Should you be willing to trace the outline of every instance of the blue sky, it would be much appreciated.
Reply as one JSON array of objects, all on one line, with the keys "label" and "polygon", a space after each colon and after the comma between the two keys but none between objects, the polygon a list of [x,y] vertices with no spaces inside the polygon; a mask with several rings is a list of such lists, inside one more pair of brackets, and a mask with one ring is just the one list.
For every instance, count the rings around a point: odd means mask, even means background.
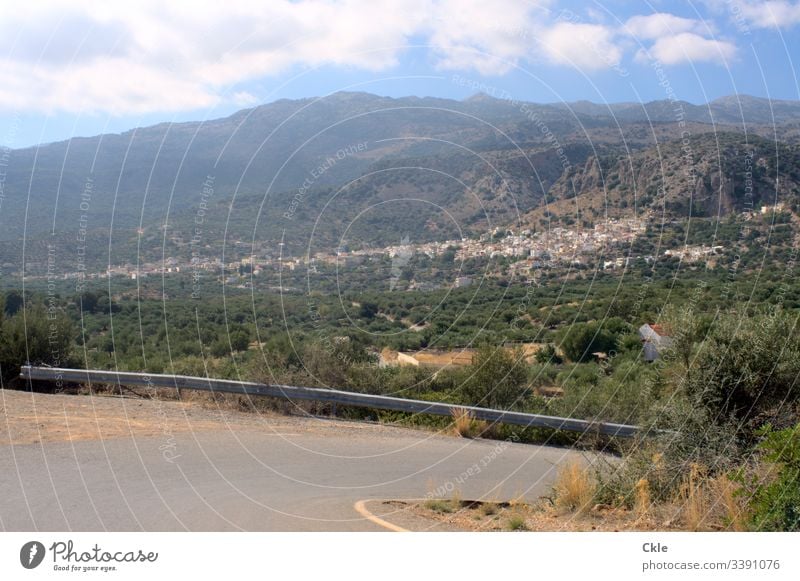
[{"label": "blue sky", "polygon": [[736,92],[778,99],[797,99],[800,95],[795,63],[800,57],[800,0],[722,0],[626,2],[611,0],[603,2],[500,0],[229,0],[223,2],[175,0],[166,9],[161,0],[142,0],[134,6],[102,0],[42,0],[0,9],[0,144],[17,147],[106,132],[118,132],[158,122],[209,119],[276,99],[318,96],[341,90],[361,90],[389,96],[426,95],[461,99],[479,91],[538,102],[589,100],[597,102],[646,101],[666,98],[670,90],[680,99],[699,103]]}]

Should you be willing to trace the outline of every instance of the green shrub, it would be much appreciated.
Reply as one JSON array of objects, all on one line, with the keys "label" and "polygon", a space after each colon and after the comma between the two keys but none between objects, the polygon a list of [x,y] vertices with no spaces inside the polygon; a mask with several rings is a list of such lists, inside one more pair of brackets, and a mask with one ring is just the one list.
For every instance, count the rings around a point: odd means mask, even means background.
[{"label": "green shrub", "polygon": [[561,339],[561,348],[568,359],[575,362],[581,362],[590,360],[594,352],[603,352],[608,353],[615,350],[619,337],[630,332],[630,327],[618,318],[611,318],[603,323],[599,322],[572,325],[563,332]]},{"label": "green shrub", "polygon": [[[775,431],[768,425],[757,433],[765,438],[757,448],[764,454],[763,459],[770,468],[767,477],[744,486],[750,489],[751,495],[749,504],[750,514],[750,527],[759,531],[800,531],[800,424],[792,428]],[[740,472],[739,481],[745,483]]]},{"label": "green shrub", "polygon": [[651,366],[635,359],[633,355],[621,355],[602,364],[576,364],[558,374],[557,383],[564,391],[564,396],[553,402],[553,414],[571,417],[632,424],[637,423],[652,403],[651,391],[646,387],[651,383],[651,377],[654,373]]},{"label": "green shrub", "polygon": [[467,377],[460,386],[460,391],[465,404],[491,408],[508,409],[522,405],[527,383],[527,371],[523,353],[519,350],[509,352],[503,348],[483,347],[474,355],[472,363],[468,368],[466,373]]},{"label": "green shrub", "polygon": [[528,369],[528,377],[532,387],[551,386],[555,384],[559,371],[555,365],[547,364],[533,364]]},{"label": "green shrub", "polygon": [[524,517],[517,515],[512,515],[508,521],[508,526],[509,530],[514,531],[522,531],[527,530],[527,528]]},{"label": "green shrub", "polygon": [[735,423],[715,424],[710,421],[707,410],[694,406],[686,397],[674,396],[651,404],[640,424],[645,428],[632,443],[626,445],[623,461],[597,462],[597,475],[600,485],[598,496],[602,502],[625,505],[630,507],[634,505],[636,484],[643,479],[647,481],[652,500],[658,502],[671,501],[679,493],[681,485],[694,467],[701,467],[710,477],[731,470],[742,457],[742,450],[737,444]]},{"label": "green shrub", "polygon": [[556,365],[560,364],[564,361],[558,354],[555,348],[552,344],[548,344],[535,353],[535,362],[544,365],[551,364]]},{"label": "green shrub", "polygon": [[428,499],[424,504],[425,508],[432,511],[444,514],[448,514],[454,512],[455,508],[453,501],[445,499]]},{"label": "green shrub", "polygon": [[4,380],[8,380],[18,376],[21,365],[29,362],[33,365],[48,365],[56,367],[70,367],[75,330],[72,324],[60,308],[48,311],[43,305],[33,305],[17,311],[14,315],[0,322],[0,366]]},{"label": "green shrub", "polygon": [[[797,377],[800,373],[800,337],[796,331],[796,319],[779,312],[772,314],[761,314],[750,317],[727,315],[720,318],[698,350],[683,383],[687,393],[697,405],[710,410],[712,422],[724,423],[733,418],[744,424],[749,423],[756,428],[766,421],[760,414],[768,414],[798,399]],[[752,429],[745,425],[741,435],[748,438],[752,436]]]}]

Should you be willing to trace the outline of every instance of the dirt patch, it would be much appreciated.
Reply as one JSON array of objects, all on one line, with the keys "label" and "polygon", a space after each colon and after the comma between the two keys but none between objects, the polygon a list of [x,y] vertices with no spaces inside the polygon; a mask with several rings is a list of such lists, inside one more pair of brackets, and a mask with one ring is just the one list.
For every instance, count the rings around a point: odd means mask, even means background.
[{"label": "dirt patch", "polygon": [[341,438],[363,438],[376,433],[406,435],[414,431],[407,428],[369,422],[303,415],[303,410],[297,407],[297,415],[289,415],[268,409],[254,409],[237,396],[187,392],[182,400],[112,395],[107,392],[99,394],[49,394],[0,389],[0,445],[74,441],[147,436],[160,436],[180,433],[215,430],[236,431],[246,430],[265,431],[273,430],[310,433]]},{"label": "dirt patch", "polygon": [[0,390],[0,445],[61,441],[74,441],[136,436],[147,436],[188,431],[218,429],[232,422],[245,427],[259,419],[254,415],[250,420],[243,414],[221,409],[207,409],[194,403],[102,395],[81,396],[77,395],[44,394],[10,390]]},{"label": "dirt patch", "polygon": [[[474,347],[454,350],[426,350],[410,353],[400,353],[385,348],[381,355],[384,363],[390,365],[408,365],[428,367],[432,368],[459,367],[470,365],[477,351]],[[533,363],[537,352],[543,348],[546,344],[536,343],[522,343],[517,345],[504,347],[506,351],[511,352],[516,348],[521,349],[526,362]]]},{"label": "dirt patch", "polygon": [[567,513],[556,510],[546,498],[534,504],[518,502],[489,502],[440,499],[432,499],[427,501],[409,502],[397,509],[412,513],[423,519],[440,522],[447,526],[468,531],[537,531],[541,532],[630,531],[672,531],[685,530],[675,516],[675,511],[667,507],[660,507],[651,514],[639,515],[629,510],[598,505],[585,514]]}]

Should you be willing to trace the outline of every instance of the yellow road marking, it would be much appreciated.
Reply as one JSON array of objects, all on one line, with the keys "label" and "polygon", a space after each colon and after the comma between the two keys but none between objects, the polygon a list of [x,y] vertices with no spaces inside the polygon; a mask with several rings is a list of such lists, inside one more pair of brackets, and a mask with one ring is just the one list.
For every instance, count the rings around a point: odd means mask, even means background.
[{"label": "yellow road marking", "polygon": [[355,510],[365,518],[370,521],[380,526],[395,532],[410,532],[409,530],[389,522],[371,513],[366,507],[366,500],[360,500],[354,504]]}]

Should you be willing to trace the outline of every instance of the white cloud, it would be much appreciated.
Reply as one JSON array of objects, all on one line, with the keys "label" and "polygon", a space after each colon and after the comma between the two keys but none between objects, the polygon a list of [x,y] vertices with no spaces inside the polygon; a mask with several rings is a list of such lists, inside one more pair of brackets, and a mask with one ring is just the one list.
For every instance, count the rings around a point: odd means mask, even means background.
[{"label": "white cloud", "polygon": [[429,41],[438,59],[438,67],[445,69],[474,69],[483,75],[504,74],[517,62],[528,54],[538,19],[545,17],[541,2],[536,6],[517,0],[496,0],[490,3],[483,0],[443,0],[437,3],[430,22],[431,30]]},{"label": "white cloud", "polygon": [[143,0],[127,4],[84,0],[71,3],[67,12],[63,3],[30,3],[4,15],[0,25],[0,100],[4,108],[26,110],[104,111],[114,114],[186,110],[208,107],[218,102],[229,88],[235,89],[225,100],[239,104],[253,102],[245,93],[235,90],[236,84],[298,66],[340,65],[378,71],[394,65],[409,37],[425,23],[425,9],[430,0],[374,0],[368,3],[351,0],[252,1],[200,2]]},{"label": "white cloud", "polygon": [[651,59],[655,59],[666,65],[675,65],[685,63],[697,63],[702,62],[723,63],[735,56],[736,48],[732,43],[725,41],[705,38],[693,33],[685,32],[660,38],[647,50],[642,49],[637,54],[637,61],[645,62]]},{"label": "white cloud", "polygon": [[[502,75],[519,63],[552,64],[594,71],[618,66],[632,37],[629,32],[592,20],[564,20],[548,10],[556,0],[369,0],[170,0],[140,0],[126,4],[101,0],[43,0],[13,4],[0,20],[0,108],[39,111],[102,112],[116,115],[193,110],[210,107],[222,101],[242,106],[253,105],[258,99],[247,91],[247,82],[277,75],[296,67],[336,66],[371,71],[385,71],[396,65],[407,46],[427,45],[432,63],[438,69],[473,71],[481,75]],[[732,45],[701,38],[698,22],[664,13],[629,19],[627,27],[641,37],[655,41],[652,48],[668,64],[688,59],[709,60],[708,53],[731,55]],[[688,43],[676,52],[675,39],[680,37]]]},{"label": "white cloud", "polygon": [[698,63],[702,62],[724,64],[736,54],[736,46],[728,41],[708,37],[716,32],[713,22],[681,17],[668,13],[655,13],[648,15],[638,15],[628,19],[621,31],[639,43],[648,43],[649,47],[642,48],[637,52],[635,60],[644,63],[654,59],[658,60],[665,65],[676,65],[691,62]]},{"label": "white cloud", "polygon": [[527,54],[531,41],[525,32],[533,29],[548,0],[533,8],[526,2],[507,0],[489,3],[472,0],[321,0],[194,0],[141,0],[131,3],[111,3],[104,0],[75,0],[68,5],[56,0],[19,3],[0,20],[0,106],[9,109],[48,111],[101,111],[115,114],[186,110],[211,106],[222,98],[235,103],[251,103],[251,96],[243,94],[238,85],[296,67],[339,66],[379,72],[396,65],[402,52],[411,44],[429,43],[436,67],[447,69],[471,69],[485,75],[504,73]]},{"label": "white cloud", "polygon": [[688,32],[700,34],[708,30],[706,25],[700,21],[692,19],[680,17],[667,13],[656,13],[649,15],[641,15],[630,18],[625,24],[625,28],[628,33],[639,39],[652,40],[658,39],[665,36]]},{"label": "white cloud", "polygon": [[703,2],[719,16],[726,17],[733,23],[740,32],[748,31],[750,26],[758,28],[790,28],[800,23],[800,0],[703,0]]},{"label": "white cloud", "polygon": [[258,104],[259,100],[256,96],[246,91],[236,91],[231,97],[231,101],[236,105],[242,107],[250,107]]},{"label": "white cloud", "polygon": [[610,68],[618,64],[622,57],[622,49],[614,42],[614,34],[612,30],[604,25],[570,22],[561,22],[542,32],[539,38],[540,46],[555,63],[572,65],[584,70],[593,70]]},{"label": "white cloud", "polygon": [[754,26],[764,28],[770,28],[774,27],[787,28],[796,25],[800,23],[800,2],[790,2],[786,0],[770,0],[763,2],[742,2],[740,8],[742,15],[751,22]]}]

